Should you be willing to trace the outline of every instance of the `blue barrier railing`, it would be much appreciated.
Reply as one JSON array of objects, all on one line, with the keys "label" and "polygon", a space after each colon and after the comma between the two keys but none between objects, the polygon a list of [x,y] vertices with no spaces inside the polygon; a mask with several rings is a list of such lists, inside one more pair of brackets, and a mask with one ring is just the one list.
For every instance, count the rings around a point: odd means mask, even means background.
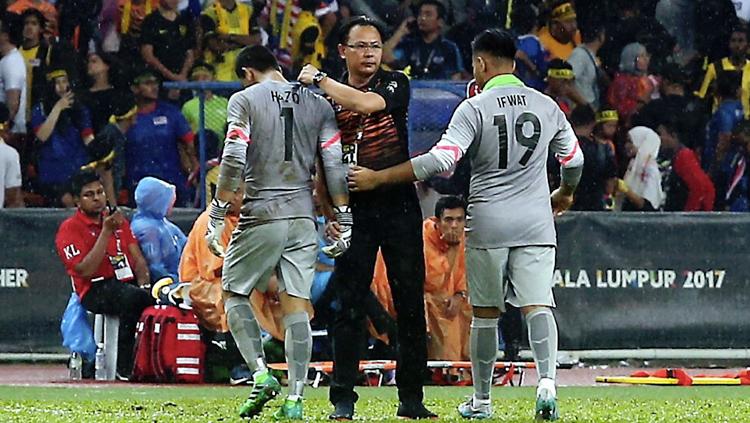
[{"label": "blue barrier railing", "polygon": [[[464,99],[466,82],[444,81],[420,81],[412,80],[410,84],[411,88],[411,96],[408,121],[409,147],[411,153],[416,154],[427,150],[437,141],[447,125],[452,114],[458,104]],[[166,82],[162,85],[167,89],[193,90],[199,100],[198,150],[200,165],[200,206],[205,209],[205,196],[206,161],[210,158],[206,157],[205,91],[228,93],[233,93],[241,89],[242,85],[238,82]]]}]

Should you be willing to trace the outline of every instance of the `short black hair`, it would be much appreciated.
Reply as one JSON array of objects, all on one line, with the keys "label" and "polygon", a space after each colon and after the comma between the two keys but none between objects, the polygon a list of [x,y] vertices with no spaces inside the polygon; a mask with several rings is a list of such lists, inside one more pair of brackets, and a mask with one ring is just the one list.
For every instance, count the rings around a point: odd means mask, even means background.
[{"label": "short black hair", "polygon": [[717,94],[719,97],[726,98],[737,97],[737,92],[741,85],[741,74],[738,72],[723,72],[718,75],[716,86],[717,86]]},{"label": "short black hair", "polygon": [[16,46],[20,45],[22,32],[20,29],[21,22],[20,20],[20,16],[16,14],[8,12],[0,12],[0,34],[7,34],[11,43]]},{"label": "short black hair", "polygon": [[581,39],[585,43],[596,41],[599,36],[605,32],[605,26],[603,22],[596,19],[592,19],[585,24],[580,27]]},{"label": "short black hair", "polygon": [[279,65],[277,60],[273,53],[265,46],[257,45],[243,48],[238,55],[235,64],[235,73],[240,79],[244,79],[245,73],[243,68],[251,68],[261,72],[266,72],[272,70],[280,70]]},{"label": "short black hair", "polygon": [[746,25],[741,23],[739,24],[733,25],[729,34],[730,38],[735,33],[741,33],[748,37],[748,29]]},{"label": "short black hair", "polygon": [[443,214],[446,209],[455,209],[462,208],[466,213],[467,204],[461,197],[449,195],[451,196],[442,196],[437,202],[435,206],[435,216],[441,219]]},{"label": "short black hair", "polygon": [[381,38],[381,41],[385,41],[384,35],[384,31],[380,24],[374,20],[363,15],[353,17],[342,25],[341,29],[339,34],[340,44],[347,44],[351,30],[356,26],[369,26],[375,28],[378,32]]},{"label": "short black hair", "polygon": [[582,105],[577,107],[571,112],[570,119],[570,123],[574,126],[581,126],[590,124],[595,123],[596,120],[594,110],[588,105]]},{"label": "short black hair", "polygon": [[101,182],[100,178],[96,172],[92,170],[83,170],[78,172],[71,177],[70,182],[71,194],[75,197],[80,197],[82,189],[87,185],[94,182]]},{"label": "short black hair", "polygon": [[21,13],[20,18],[20,22],[22,26],[26,19],[30,16],[36,17],[43,31],[46,23],[46,19],[42,12],[32,7],[27,9]]},{"label": "short black hair", "polygon": [[431,5],[435,6],[437,10],[438,18],[445,20],[447,13],[445,5],[441,2],[437,0],[422,0],[418,5],[418,12],[423,6],[427,5]]},{"label": "short black hair", "polygon": [[524,35],[530,33],[536,25],[538,21],[538,12],[534,6],[530,4],[522,3],[516,6],[514,5],[511,15],[511,20],[513,28],[519,35]]},{"label": "short black hair", "polygon": [[494,28],[483,31],[476,36],[472,42],[472,48],[473,54],[477,54],[481,52],[490,54],[496,57],[510,60],[514,60],[517,51],[515,41],[515,37],[509,32],[501,29]]}]

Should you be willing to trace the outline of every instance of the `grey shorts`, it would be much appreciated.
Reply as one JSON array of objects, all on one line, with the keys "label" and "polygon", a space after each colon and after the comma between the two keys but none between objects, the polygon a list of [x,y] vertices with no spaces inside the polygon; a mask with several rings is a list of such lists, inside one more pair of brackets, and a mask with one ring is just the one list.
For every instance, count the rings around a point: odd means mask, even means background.
[{"label": "grey shorts", "polygon": [[497,307],[504,312],[505,301],[517,307],[536,305],[555,307],[552,290],[555,261],[555,246],[527,246],[521,247],[486,249],[466,248],[466,261],[468,288],[471,305],[479,307]]},{"label": "grey shorts", "polygon": [[223,267],[222,286],[224,290],[247,296],[255,289],[265,293],[271,275],[276,271],[280,291],[299,298],[310,299],[311,288],[314,277],[318,248],[315,223],[309,219],[300,218],[294,219],[273,221],[235,231],[227,249]]}]

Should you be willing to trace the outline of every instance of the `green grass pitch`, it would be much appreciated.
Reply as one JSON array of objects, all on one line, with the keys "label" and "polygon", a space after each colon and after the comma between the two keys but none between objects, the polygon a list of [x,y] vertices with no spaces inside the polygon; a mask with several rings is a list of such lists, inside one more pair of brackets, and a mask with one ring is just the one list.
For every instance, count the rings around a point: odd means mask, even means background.
[{"label": "green grass pitch", "polygon": [[[235,414],[237,407],[250,390],[246,387],[184,386],[136,387],[100,387],[92,386],[30,387],[0,386],[0,422],[192,422],[228,422],[241,421]],[[563,422],[750,422],[750,387],[675,387],[607,386],[559,388],[559,405]],[[494,421],[505,422],[532,422],[534,388],[497,388],[493,391]],[[396,390],[390,388],[358,388],[361,397],[357,407],[357,421],[396,421]],[[442,416],[440,421],[461,421],[455,410],[456,405],[471,392],[471,388],[429,387],[425,389],[427,406]],[[308,421],[325,421],[331,408],[327,401],[327,388],[306,390],[305,415]],[[280,400],[269,403],[266,410],[256,421],[273,421],[271,416]]]}]

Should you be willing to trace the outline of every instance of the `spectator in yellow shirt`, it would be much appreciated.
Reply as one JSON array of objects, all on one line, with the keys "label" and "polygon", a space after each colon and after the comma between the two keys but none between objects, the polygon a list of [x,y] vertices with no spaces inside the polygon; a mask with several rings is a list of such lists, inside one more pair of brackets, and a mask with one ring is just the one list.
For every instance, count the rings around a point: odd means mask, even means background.
[{"label": "spectator in yellow shirt", "polygon": [[567,60],[576,46],[581,43],[581,37],[577,25],[577,16],[574,8],[571,2],[555,2],[551,7],[547,25],[539,30],[538,37],[542,45],[550,54],[550,59],[558,58],[563,60]]},{"label": "spectator in yellow shirt", "polygon": [[716,82],[720,74],[729,73],[742,73],[742,100],[743,108],[747,117],[748,111],[748,90],[750,83],[750,75],[746,71],[750,65],[750,61],[747,57],[748,39],[746,28],[738,26],[734,28],[730,36],[728,44],[730,55],[714,62],[708,64],[704,78],[700,88],[694,95],[702,99],[710,98],[712,102],[714,111],[718,106],[718,101],[715,95],[716,87]]}]

